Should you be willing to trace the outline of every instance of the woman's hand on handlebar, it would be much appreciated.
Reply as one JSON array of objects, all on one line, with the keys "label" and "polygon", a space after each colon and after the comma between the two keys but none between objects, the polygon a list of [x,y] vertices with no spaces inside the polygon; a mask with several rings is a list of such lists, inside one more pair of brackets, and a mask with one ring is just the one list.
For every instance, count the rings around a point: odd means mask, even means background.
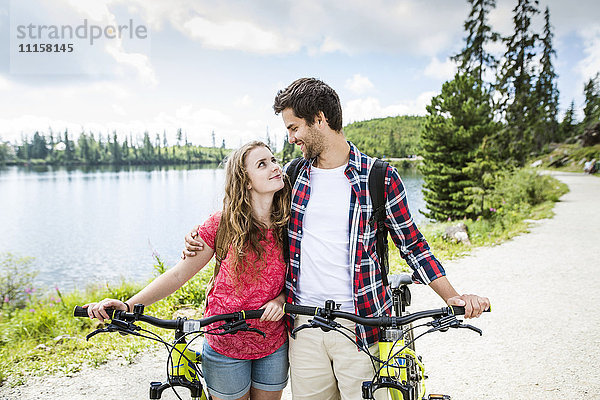
[{"label": "woman's hand on handlebar", "polygon": [[98,303],[89,303],[82,306],[83,308],[87,309],[88,315],[91,319],[96,318],[102,322],[106,319],[111,319],[105,309],[115,309],[125,311],[129,310],[126,304],[119,300],[106,298]]},{"label": "woman's hand on handlebar", "polygon": [[260,309],[264,309],[265,311],[259,321],[277,321],[281,319],[285,314],[283,308],[285,301],[285,296],[282,292],[279,296],[263,305]]},{"label": "woman's hand on handlebar", "polygon": [[203,241],[197,240],[198,234],[198,230],[201,225],[196,225],[185,237],[185,248],[182,254],[182,260],[189,256],[190,257],[195,256],[197,251],[202,251],[204,246]]},{"label": "woman's hand on handlebar", "polygon": [[465,312],[464,316],[466,319],[479,317],[484,311],[489,309],[490,305],[490,302],[488,298],[472,294],[466,294],[452,297],[446,301],[449,306],[465,306]]}]

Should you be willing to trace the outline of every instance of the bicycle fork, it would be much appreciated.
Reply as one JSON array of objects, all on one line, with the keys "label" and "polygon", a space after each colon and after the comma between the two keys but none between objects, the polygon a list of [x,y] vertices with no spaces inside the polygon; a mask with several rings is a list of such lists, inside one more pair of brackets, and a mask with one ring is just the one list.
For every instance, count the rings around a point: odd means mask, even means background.
[{"label": "bicycle fork", "polygon": [[201,362],[201,353],[190,349],[184,339],[182,338],[175,341],[174,348],[171,354],[172,356],[172,364],[169,373],[169,379],[165,382],[150,382],[150,399],[160,399],[164,390],[174,387],[183,387],[189,389],[192,400],[209,400],[204,391],[195,368],[195,364]]}]

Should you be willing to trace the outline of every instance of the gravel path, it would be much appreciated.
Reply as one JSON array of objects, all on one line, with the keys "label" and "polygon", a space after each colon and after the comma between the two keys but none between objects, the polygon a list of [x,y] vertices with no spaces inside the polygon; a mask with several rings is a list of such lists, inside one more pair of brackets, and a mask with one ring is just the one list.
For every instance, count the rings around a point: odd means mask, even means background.
[{"label": "gravel path", "polygon": [[[470,256],[444,265],[458,292],[472,292],[488,296],[492,300],[493,311],[472,323],[485,331],[483,336],[464,330],[433,334],[424,337],[417,342],[417,348],[422,355],[430,377],[427,382],[429,391],[450,394],[455,399],[600,399],[600,314],[594,313],[600,303],[600,278],[597,274],[600,262],[600,179],[580,174],[552,172],[554,176],[568,184],[571,191],[555,206],[556,217],[534,223],[529,234],[522,235],[500,246],[476,249]],[[116,359],[97,369],[89,368],[70,378],[53,376],[33,380],[18,388],[0,388],[0,399],[28,399],[47,398],[103,400],[112,399],[147,399],[148,382],[164,376],[164,354],[160,352],[140,356],[132,366]],[[413,310],[443,306],[439,299],[428,287],[412,286]],[[288,386],[284,399],[291,400]],[[171,392],[162,398],[175,399]],[[126,377],[126,386],[121,380]]]}]

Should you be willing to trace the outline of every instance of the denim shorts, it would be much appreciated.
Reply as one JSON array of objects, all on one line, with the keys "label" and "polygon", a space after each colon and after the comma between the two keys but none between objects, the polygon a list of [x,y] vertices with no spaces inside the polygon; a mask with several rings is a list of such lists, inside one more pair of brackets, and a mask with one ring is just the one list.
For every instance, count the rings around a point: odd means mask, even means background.
[{"label": "denim shorts", "polygon": [[264,391],[279,391],[284,389],[288,380],[288,341],[273,353],[260,359],[250,360],[232,358],[222,355],[211,348],[205,339],[203,346],[202,368],[207,387],[211,395],[227,400],[234,400],[239,398],[249,391],[251,386]]}]

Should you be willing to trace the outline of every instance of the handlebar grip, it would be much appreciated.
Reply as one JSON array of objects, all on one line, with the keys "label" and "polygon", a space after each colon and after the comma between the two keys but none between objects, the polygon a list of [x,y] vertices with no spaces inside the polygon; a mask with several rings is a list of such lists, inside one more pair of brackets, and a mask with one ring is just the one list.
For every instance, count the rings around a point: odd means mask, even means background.
[{"label": "handlebar grip", "polygon": [[459,315],[464,315],[465,313],[465,307],[463,306],[450,306],[451,309],[453,314],[458,316]]},{"label": "handlebar grip", "polygon": [[74,317],[88,317],[88,314],[87,309],[80,306],[75,306],[73,313]]},{"label": "handlebar grip", "polygon": [[284,307],[284,311],[285,313],[302,315],[313,316],[317,314],[318,307],[301,306],[287,303],[285,303]]},{"label": "handlebar grip", "polygon": [[259,309],[261,310],[250,310],[244,311],[244,318],[247,319],[260,319],[264,312],[264,309]]},{"label": "handlebar grip", "polygon": [[[464,315],[465,313],[465,307],[463,306],[450,306],[451,309],[454,315]],[[483,312],[491,312],[491,304],[490,307],[486,310]]]},{"label": "handlebar grip", "polygon": [[[88,314],[87,309],[80,306],[75,306],[73,313],[74,317],[87,318]],[[110,308],[112,309],[105,309],[105,310],[111,319],[113,318],[115,310],[115,309]]]}]

